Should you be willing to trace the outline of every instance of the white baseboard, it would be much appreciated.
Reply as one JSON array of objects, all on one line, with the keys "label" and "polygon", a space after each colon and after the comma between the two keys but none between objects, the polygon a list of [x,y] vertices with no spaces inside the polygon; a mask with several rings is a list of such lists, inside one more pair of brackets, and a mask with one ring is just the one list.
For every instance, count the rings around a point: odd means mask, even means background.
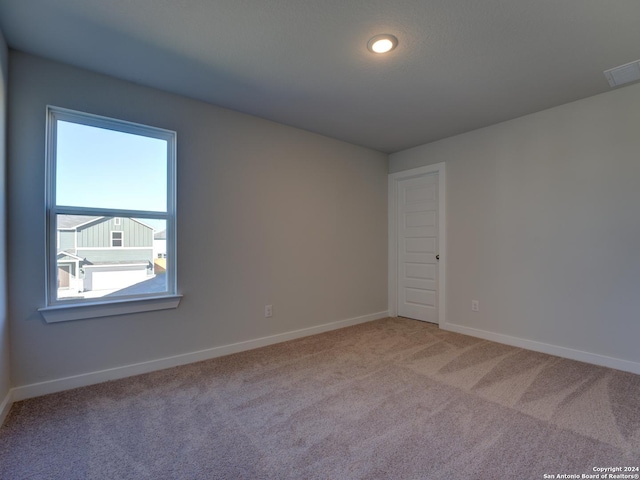
[{"label": "white baseboard", "polygon": [[0,404],[0,427],[3,425],[6,418],[13,403],[12,390],[8,390],[7,394]]},{"label": "white baseboard", "polygon": [[623,371],[640,374],[640,363],[615,358],[569,348],[511,336],[454,324],[446,323],[439,328],[450,331],[497,342],[530,350],[597,365],[612,368]]},{"label": "white baseboard", "polygon": [[363,323],[387,317],[389,312],[385,311],[302,329],[251,340],[150,361],[62,378],[13,388],[10,393],[12,402],[18,401],[39,396],[141,374],[196,362],[253,349],[307,336]]}]

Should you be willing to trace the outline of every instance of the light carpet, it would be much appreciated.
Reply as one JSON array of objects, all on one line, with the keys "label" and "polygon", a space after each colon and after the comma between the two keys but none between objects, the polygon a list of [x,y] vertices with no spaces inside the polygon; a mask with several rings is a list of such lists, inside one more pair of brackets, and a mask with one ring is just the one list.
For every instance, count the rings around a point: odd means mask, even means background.
[{"label": "light carpet", "polygon": [[433,325],[400,318],[389,318],[212,360],[15,403],[0,434],[0,478],[5,479],[383,479],[542,479],[546,475],[594,475],[594,468],[640,466],[640,376],[516,348],[441,330]]}]

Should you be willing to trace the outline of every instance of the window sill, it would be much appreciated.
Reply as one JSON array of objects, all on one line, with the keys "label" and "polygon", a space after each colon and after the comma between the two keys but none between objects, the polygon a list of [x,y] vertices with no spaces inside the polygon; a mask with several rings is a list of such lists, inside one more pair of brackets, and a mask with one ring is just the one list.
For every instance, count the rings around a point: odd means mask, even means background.
[{"label": "window sill", "polygon": [[103,317],[177,308],[182,298],[182,295],[168,295],[168,296],[133,299],[86,304],[64,305],[60,305],[45,307],[38,309],[46,322],[51,323]]}]

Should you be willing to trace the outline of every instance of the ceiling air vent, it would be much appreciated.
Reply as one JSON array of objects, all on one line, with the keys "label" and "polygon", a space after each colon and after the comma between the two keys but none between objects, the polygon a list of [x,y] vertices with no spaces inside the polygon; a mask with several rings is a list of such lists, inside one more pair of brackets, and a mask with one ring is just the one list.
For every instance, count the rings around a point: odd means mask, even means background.
[{"label": "ceiling air vent", "polygon": [[604,74],[612,88],[623,84],[640,80],[640,60],[632,62],[604,71]]}]

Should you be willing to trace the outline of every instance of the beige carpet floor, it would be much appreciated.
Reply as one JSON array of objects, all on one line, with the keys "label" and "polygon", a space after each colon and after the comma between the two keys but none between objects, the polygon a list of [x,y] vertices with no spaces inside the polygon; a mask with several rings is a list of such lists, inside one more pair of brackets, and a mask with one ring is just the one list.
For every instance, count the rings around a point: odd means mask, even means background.
[{"label": "beige carpet floor", "polygon": [[594,467],[640,466],[640,376],[537,353],[440,330],[432,325],[404,319],[386,319],[199,363],[15,403],[0,433],[0,479],[383,479],[543,479],[545,474],[593,474]]}]

